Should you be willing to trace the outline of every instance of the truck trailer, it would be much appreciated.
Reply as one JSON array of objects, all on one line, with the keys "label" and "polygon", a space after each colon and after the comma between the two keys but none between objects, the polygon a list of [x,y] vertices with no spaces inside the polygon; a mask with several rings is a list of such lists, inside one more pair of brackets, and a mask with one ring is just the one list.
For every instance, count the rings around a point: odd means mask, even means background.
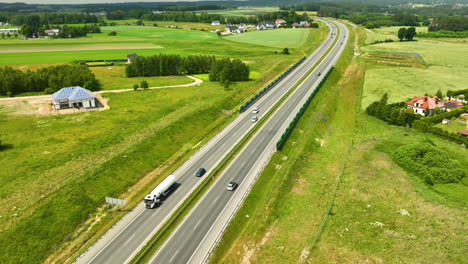
[{"label": "truck trailer", "polygon": [[176,179],[174,175],[170,175],[165,179],[150,193],[145,196],[144,201],[146,208],[150,208],[151,209],[156,207],[175,189],[176,185]]}]

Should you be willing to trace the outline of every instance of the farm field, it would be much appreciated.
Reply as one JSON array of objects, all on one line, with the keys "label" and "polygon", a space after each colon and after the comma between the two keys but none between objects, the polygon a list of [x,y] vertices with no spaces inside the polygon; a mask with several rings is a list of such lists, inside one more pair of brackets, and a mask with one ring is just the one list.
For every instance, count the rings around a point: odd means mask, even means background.
[{"label": "farm field", "polygon": [[[366,44],[371,44],[377,41],[385,41],[386,39],[390,39],[394,41],[399,41],[398,37],[397,36],[398,30],[405,26],[395,26],[393,27],[383,27],[370,30],[367,30],[367,35]],[[423,26],[419,27],[415,27],[417,33],[426,33],[428,28],[429,27]],[[409,27],[404,27],[407,28]]]},{"label": "farm field", "polygon": [[368,64],[366,74],[364,86],[363,101],[362,105],[364,108],[372,102],[377,100],[386,92],[389,96],[389,102],[398,102],[417,95],[421,96],[426,93],[435,94],[438,89],[442,91],[464,89],[468,81],[468,75],[465,74],[468,63],[468,45],[462,44],[441,42],[437,43],[422,40],[418,41],[385,43],[364,46],[361,50],[374,54],[396,54],[403,53],[419,55],[427,65],[423,67],[398,67],[398,60],[396,63],[380,63],[378,60]]},{"label": "farm field", "polygon": [[[399,146],[417,142],[426,141],[449,153],[463,165],[468,173],[468,151],[458,145],[435,136],[400,127],[392,126],[364,114],[360,109],[361,91],[364,80],[364,62],[357,58],[345,71],[342,63],[353,52],[349,49],[339,62],[340,66],[332,73],[297,124],[283,150],[275,154],[260,176],[240,209],[226,230],[209,263],[417,263],[462,263],[465,256],[465,227],[468,187],[463,184],[438,184],[431,188],[416,177],[405,172],[391,160],[390,155]],[[329,203],[335,198],[334,205]]]},{"label": "farm field", "polygon": [[241,34],[231,35],[224,38],[231,41],[253,44],[261,45],[279,48],[295,48],[303,46],[307,39],[309,34],[315,29],[289,28],[284,29],[279,29],[268,31],[269,30],[248,32]]},{"label": "farm field", "polygon": [[[234,83],[226,91],[219,83],[205,82],[201,86],[109,94],[102,95],[109,99],[110,111],[93,112],[55,116],[14,115],[15,109],[0,104],[0,129],[5,147],[2,152],[0,178],[0,245],[3,263],[41,263],[50,255],[61,256],[51,262],[61,263],[67,257],[63,246],[65,242],[81,244],[91,238],[100,226],[110,222],[113,214],[100,207],[105,196],[133,198],[136,192],[125,192],[139,181],[156,181],[169,166],[183,157],[201,140],[218,129],[231,117],[232,113],[242,102],[302,56],[303,52],[316,48],[326,33],[319,33],[304,46],[293,50],[291,55],[273,54],[276,49],[257,45],[246,45],[221,39],[213,33],[194,31],[128,26],[121,29],[121,37],[139,41],[152,31],[156,45],[171,46],[171,52],[178,54],[204,54],[234,57],[247,61],[252,72],[250,81]],[[87,52],[93,60],[114,56],[120,52],[124,58],[130,50],[112,51],[86,51],[34,53],[12,53],[5,64],[18,63],[15,68],[23,67],[37,69],[36,65],[27,62],[46,64],[66,62],[83,59],[81,55]],[[91,68],[100,80],[106,83],[105,89],[112,89],[134,84],[136,79],[123,78],[123,67],[106,73],[107,67]],[[186,77],[178,77],[147,79],[150,85],[154,82],[182,82]],[[98,220],[98,227],[88,228],[90,224],[84,222],[90,217]],[[25,199],[21,194],[26,192],[40,199]],[[158,173],[147,174],[156,168]],[[195,34],[203,34],[198,41]],[[106,36],[97,34],[96,39]],[[158,50],[168,52],[166,47]],[[137,189],[143,192],[148,191],[143,188]],[[183,36],[189,32],[193,36]],[[181,39],[177,41],[177,33]]]}]

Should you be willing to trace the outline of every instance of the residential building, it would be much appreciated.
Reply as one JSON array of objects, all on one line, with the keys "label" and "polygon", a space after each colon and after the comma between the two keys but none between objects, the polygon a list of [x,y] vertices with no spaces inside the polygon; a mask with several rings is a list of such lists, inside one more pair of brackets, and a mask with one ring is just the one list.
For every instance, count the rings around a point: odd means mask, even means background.
[{"label": "residential building", "polygon": [[309,23],[308,22],[308,21],[300,21],[299,25],[300,23],[300,26],[304,26]]},{"label": "residential building", "polygon": [[267,29],[265,23],[263,22],[261,22],[257,24],[256,27],[257,30],[265,30]]},{"label": "residential building", "polygon": [[451,100],[444,102],[443,110],[444,109],[446,111],[450,111],[452,109],[459,108],[463,107],[463,103],[458,101],[452,100]]},{"label": "residential building", "polygon": [[243,33],[244,31],[244,30],[236,26],[229,24],[227,26],[226,24],[225,30],[226,32],[231,33]]},{"label": "residential building", "polygon": [[215,26],[219,26],[221,24],[219,20],[214,20],[216,21],[212,21],[211,25]]},{"label": "residential building", "polygon": [[443,119],[442,122],[442,124],[450,124],[451,122],[451,120],[449,119]]},{"label": "residential building", "polygon": [[92,92],[86,89],[79,86],[74,86],[72,87],[66,87],[61,89],[53,94],[52,95],[53,104],[55,110],[71,108],[92,108],[96,107],[96,97],[92,93]]},{"label": "residential building", "polygon": [[59,34],[60,33],[60,29],[48,29],[50,30],[45,30],[44,33],[48,36],[54,36]]},{"label": "residential building", "polygon": [[296,22],[292,24],[292,27],[295,28],[300,27],[300,24]]},{"label": "residential building", "polygon": [[238,27],[240,30],[245,31],[246,31],[248,27],[247,26],[246,24],[241,23]]},{"label": "residential building", "polygon": [[269,29],[275,29],[276,27],[274,23],[270,21],[266,21],[265,24],[266,28]]},{"label": "residential building", "polygon": [[7,34],[7,33],[14,34],[18,34],[20,30],[19,28],[7,28],[3,29],[0,29],[0,34],[4,33]]},{"label": "residential building", "polygon": [[277,27],[280,27],[287,23],[284,19],[276,19],[275,23]]},{"label": "residential building", "polygon": [[140,56],[136,55],[138,54],[132,53],[128,55],[127,56],[127,63],[130,64],[132,59]]},{"label": "residential building", "polygon": [[415,114],[418,114],[423,116],[427,116],[432,115],[433,110],[438,107],[442,108],[444,106],[443,104],[438,102],[438,100],[437,96],[429,97],[430,96],[417,97],[419,96],[414,96],[411,101],[407,102],[406,102],[408,110],[409,109],[413,109]]}]

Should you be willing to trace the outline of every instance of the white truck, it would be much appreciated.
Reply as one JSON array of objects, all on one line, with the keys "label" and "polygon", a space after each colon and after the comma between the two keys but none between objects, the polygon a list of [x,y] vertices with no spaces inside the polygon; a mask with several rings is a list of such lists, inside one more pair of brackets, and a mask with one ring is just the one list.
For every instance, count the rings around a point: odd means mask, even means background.
[{"label": "white truck", "polygon": [[162,200],[174,190],[176,186],[176,179],[174,175],[170,175],[165,179],[150,193],[145,196],[144,201],[146,208],[151,208],[151,209],[156,207],[160,204]]}]

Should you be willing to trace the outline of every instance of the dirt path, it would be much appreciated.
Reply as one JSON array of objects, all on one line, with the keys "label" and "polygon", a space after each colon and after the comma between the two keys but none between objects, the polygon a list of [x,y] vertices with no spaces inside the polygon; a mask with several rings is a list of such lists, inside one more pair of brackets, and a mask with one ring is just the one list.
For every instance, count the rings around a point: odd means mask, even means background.
[{"label": "dirt path", "polygon": [[[52,95],[41,95],[39,96],[28,96],[18,97],[0,98],[0,102],[11,101],[19,101],[40,100],[50,100],[51,96]],[[185,76],[191,79],[195,81],[194,82],[186,84],[165,86],[153,87],[146,88],[149,89],[161,89],[168,88],[183,87],[187,87],[199,85],[204,81],[200,79],[192,76],[187,75]],[[120,89],[118,90],[107,90],[92,92],[96,94],[113,93],[117,93],[133,91],[133,89]]]}]

